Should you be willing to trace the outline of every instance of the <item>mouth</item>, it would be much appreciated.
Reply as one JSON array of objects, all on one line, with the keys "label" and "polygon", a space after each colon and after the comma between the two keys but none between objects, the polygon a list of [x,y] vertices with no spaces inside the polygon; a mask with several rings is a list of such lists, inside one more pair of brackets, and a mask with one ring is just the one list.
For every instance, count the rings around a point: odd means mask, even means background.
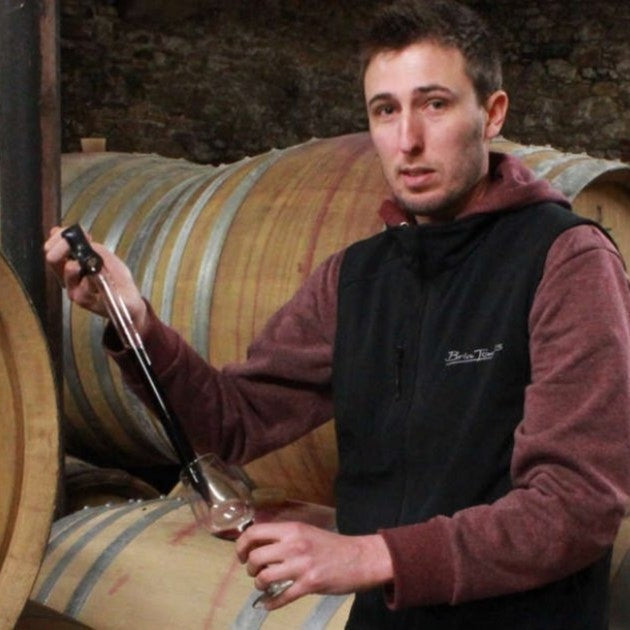
[{"label": "mouth", "polygon": [[435,174],[434,170],[426,167],[418,166],[403,166],[398,169],[398,173],[406,188],[414,190],[415,189],[419,189],[426,188],[430,183]]}]

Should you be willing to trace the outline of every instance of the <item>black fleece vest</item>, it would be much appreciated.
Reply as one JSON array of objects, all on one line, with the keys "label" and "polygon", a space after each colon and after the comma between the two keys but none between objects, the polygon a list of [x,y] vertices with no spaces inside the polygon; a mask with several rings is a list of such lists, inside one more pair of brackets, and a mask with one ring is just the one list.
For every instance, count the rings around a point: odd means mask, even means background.
[{"label": "black fleece vest", "polygon": [[[586,221],[557,205],[543,204],[519,210],[473,216],[447,224],[394,228],[349,247],[341,267],[333,379],[340,469],[336,485],[339,531],[349,534],[367,534],[382,528],[425,521],[436,515],[450,515],[469,506],[491,503],[511,490],[510,466],[514,430],[523,417],[524,391],[530,380],[528,317],[549,248],[560,232]],[[350,628],[496,629],[592,630],[604,628],[609,559],[605,559],[569,578],[534,591],[458,605],[415,608],[393,613],[385,607],[381,589],[357,595],[349,623]]]}]

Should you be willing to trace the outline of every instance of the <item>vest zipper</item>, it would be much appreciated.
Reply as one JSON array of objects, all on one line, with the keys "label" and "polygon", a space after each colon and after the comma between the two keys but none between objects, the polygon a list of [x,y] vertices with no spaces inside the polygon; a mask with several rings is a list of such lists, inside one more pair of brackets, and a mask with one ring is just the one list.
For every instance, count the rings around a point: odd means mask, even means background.
[{"label": "vest zipper", "polygon": [[402,393],[402,374],[404,355],[404,348],[401,344],[395,347],[395,400],[400,400]]},{"label": "vest zipper", "polygon": [[[419,390],[417,382],[419,366],[420,347],[423,334],[423,327],[428,298],[428,282],[421,281],[419,297],[413,309],[416,321],[415,336],[412,340],[410,359],[407,368],[410,372],[411,390],[408,395],[408,401],[401,417],[405,425],[405,441],[409,444],[410,421],[409,416],[416,400],[424,396],[424,392]],[[397,516],[396,523],[401,524],[411,490],[409,486],[410,480],[407,473],[408,465],[408,453],[405,447],[403,453],[402,469],[404,477],[402,494]],[[401,382],[402,380],[402,369],[401,371]],[[401,350],[405,349],[399,346]]]}]

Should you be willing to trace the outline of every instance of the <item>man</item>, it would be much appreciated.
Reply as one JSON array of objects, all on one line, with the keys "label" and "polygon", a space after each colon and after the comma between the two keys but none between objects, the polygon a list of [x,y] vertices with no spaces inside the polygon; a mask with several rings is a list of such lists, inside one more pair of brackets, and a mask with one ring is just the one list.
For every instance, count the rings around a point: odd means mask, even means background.
[{"label": "man", "polygon": [[[610,548],[627,505],[630,476],[627,438],[630,397],[630,339],[628,282],[617,250],[599,228],[567,212],[568,202],[511,157],[489,153],[489,142],[501,131],[508,105],[496,53],[486,27],[472,11],[451,1],[402,0],[381,11],[364,46],[364,88],[371,134],[393,195],[380,210],[390,229],[330,257],[271,320],[249,349],[247,362],[217,370],[204,363],[144,302],[121,261],[97,246],[123,294],[166,391],[199,452],[214,451],[231,461],[246,462],[305,433],[335,414],[340,464],[336,488],[339,534],[296,523],[259,524],[248,528],[236,543],[237,554],[261,590],[276,580],[293,579],[294,585],[267,605],[272,610],[308,593],[356,593],[348,628],[518,628],[529,629],[605,628]],[[48,262],[64,277],[70,299],[103,314],[97,297],[67,256],[68,248],[56,230],[46,245]],[[130,361],[108,329],[105,342],[141,396]]]}]

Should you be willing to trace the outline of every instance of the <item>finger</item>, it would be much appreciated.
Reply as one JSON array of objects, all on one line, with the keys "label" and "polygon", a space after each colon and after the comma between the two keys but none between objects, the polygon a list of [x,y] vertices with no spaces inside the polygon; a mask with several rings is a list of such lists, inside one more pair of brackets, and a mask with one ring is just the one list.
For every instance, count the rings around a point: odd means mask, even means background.
[{"label": "finger", "polygon": [[255,524],[246,529],[244,533],[236,540],[236,553],[239,560],[243,564],[247,561],[250,554],[253,550],[264,545],[270,544],[279,540],[277,524],[270,526],[266,524]]},{"label": "finger", "polygon": [[[286,546],[281,543],[275,542],[259,546],[250,551],[247,561],[246,568],[249,575],[253,577],[258,575],[262,571],[271,567],[276,567],[285,562],[289,556]],[[280,577],[274,573],[268,579],[272,581]]]},{"label": "finger", "polygon": [[69,260],[64,267],[63,279],[69,299],[81,306],[90,310],[96,310],[100,311],[100,295],[96,286],[91,277],[83,275],[81,268],[78,262],[73,260]]},{"label": "finger", "polygon": [[263,594],[260,599],[260,603],[257,607],[263,606],[268,611],[276,610],[294,601],[306,593],[303,592],[297,582],[294,580],[292,585],[278,595],[271,596]]},{"label": "finger", "polygon": [[44,243],[44,251],[48,262],[55,262],[67,258],[69,254],[70,250],[69,246],[65,239],[59,236],[53,236]]},{"label": "finger", "polygon": [[298,569],[289,563],[281,562],[264,565],[254,577],[254,584],[257,589],[262,590],[266,590],[270,585],[291,579],[298,575]]},{"label": "finger", "polygon": [[65,240],[62,235],[63,229],[62,227],[57,226],[50,229],[48,237],[44,243],[44,250],[47,252],[58,245],[59,243],[64,242],[65,244]]},{"label": "finger", "polygon": [[[84,279],[81,272],[81,267],[77,261],[68,259],[63,266],[62,275],[63,281],[69,292],[77,288],[81,284]],[[87,280],[84,284],[84,291],[88,291]]]},{"label": "finger", "polygon": [[65,270],[65,266],[69,259],[69,248],[64,239],[53,237],[46,242],[44,247],[45,251],[45,259],[47,264],[62,285],[65,286],[64,276]]},{"label": "finger", "polygon": [[54,226],[49,230],[48,237],[48,241],[55,238],[58,235],[64,230],[61,226]]}]

